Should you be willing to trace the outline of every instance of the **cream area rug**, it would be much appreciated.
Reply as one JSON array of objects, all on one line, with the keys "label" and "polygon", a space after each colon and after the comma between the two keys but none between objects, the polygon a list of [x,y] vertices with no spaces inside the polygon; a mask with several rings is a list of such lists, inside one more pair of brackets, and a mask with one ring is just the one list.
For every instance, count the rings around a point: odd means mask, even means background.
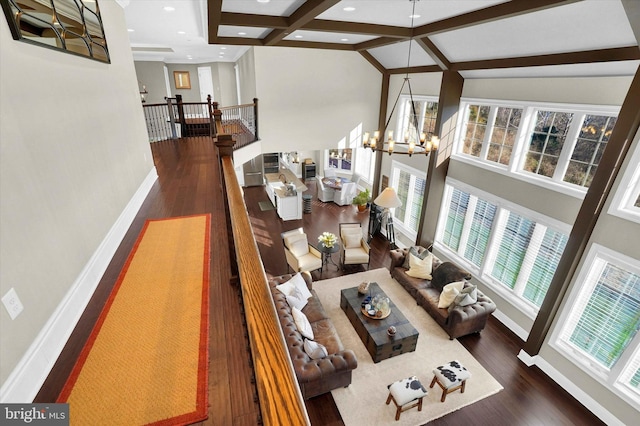
[{"label": "cream area rug", "polygon": [[[471,404],[498,392],[503,388],[457,340],[450,340],[448,336],[423,308],[419,306],[404,288],[391,277],[388,269],[383,268],[336,278],[314,282],[313,287],[336,328],[345,348],[353,350],[358,358],[358,367],[354,370],[350,387],[333,390],[332,394],[346,426],[403,425],[421,425]],[[419,332],[416,351],[404,354],[375,363],[340,306],[340,289],[358,286],[362,281],[375,281]],[[395,421],[396,408],[393,403],[385,404],[388,394],[387,385],[413,375],[417,376],[428,391],[428,395],[424,398],[422,412],[415,407],[402,413],[399,421]],[[429,388],[433,376],[432,369],[453,360],[458,360],[471,372],[471,378],[467,380],[466,388],[463,394],[457,391],[448,395],[444,403],[440,402],[442,392],[437,384]]]}]

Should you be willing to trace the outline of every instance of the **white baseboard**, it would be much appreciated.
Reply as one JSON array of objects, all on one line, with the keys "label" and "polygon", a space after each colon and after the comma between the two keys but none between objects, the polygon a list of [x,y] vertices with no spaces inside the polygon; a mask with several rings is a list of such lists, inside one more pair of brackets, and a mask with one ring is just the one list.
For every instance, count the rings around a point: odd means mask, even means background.
[{"label": "white baseboard", "polygon": [[606,424],[610,426],[624,426],[626,425],[617,418],[588,394],[585,392],[541,357],[539,355],[531,356],[523,350],[518,353],[518,358],[529,367],[536,364],[543,372],[575,398],[584,406]]},{"label": "white baseboard", "polygon": [[506,315],[498,309],[491,314],[513,332],[521,339],[525,342],[528,338],[529,333]]},{"label": "white baseboard", "polygon": [[157,172],[154,166],[105,237],[65,296],[29,348],[0,389],[0,403],[29,403],[33,401],[65,345],[93,294],[112,258],[157,178]]}]

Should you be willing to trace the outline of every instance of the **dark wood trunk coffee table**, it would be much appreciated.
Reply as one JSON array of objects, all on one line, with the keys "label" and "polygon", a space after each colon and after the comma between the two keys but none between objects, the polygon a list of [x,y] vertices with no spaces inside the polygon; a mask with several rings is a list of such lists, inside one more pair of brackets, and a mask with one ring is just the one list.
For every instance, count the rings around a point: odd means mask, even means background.
[{"label": "dark wood trunk coffee table", "polygon": [[[375,363],[403,353],[415,351],[419,333],[404,316],[390,298],[389,305],[391,309],[389,316],[383,319],[373,319],[364,315],[361,310],[361,304],[366,296],[358,293],[358,287],[341,290],[341,297],[340,304],[342,309],[365,345]],[[388,297],[376,282],[370,282],[370,293],[373,297],[377,294]],[[392,337],[388,335],[387,331],[390,326],[395,326],[396,334]]]}]

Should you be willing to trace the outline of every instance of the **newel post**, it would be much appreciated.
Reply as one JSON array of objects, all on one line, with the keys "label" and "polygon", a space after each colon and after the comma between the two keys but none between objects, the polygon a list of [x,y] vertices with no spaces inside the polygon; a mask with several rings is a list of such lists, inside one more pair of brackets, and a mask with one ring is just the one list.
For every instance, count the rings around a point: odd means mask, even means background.
[{"label": "newel post", "polygon": [[[237,280],[239,274],[232,226],[228,195],[225,189],[226,184],[223,169],[223,162],[228,161],[233,159],[233,148],[236,142],[231,134],[217,134],[215,140],[215,144],[218,150],[218,155],[220,166],[220,177],[222,184],[222,189],[225,212],[226,226],[228,237],[230,264],[231,270],[232,282]],[[216,117],[216,125],[222,114],[220,110],[215,110],[214,113]]]},{"label": "newel post", "polygon": [[253,98],[254,106],[253,104],[254,109],[254,113],[255,131],[255,140],[259,140],[258,125],[258,98]]}]

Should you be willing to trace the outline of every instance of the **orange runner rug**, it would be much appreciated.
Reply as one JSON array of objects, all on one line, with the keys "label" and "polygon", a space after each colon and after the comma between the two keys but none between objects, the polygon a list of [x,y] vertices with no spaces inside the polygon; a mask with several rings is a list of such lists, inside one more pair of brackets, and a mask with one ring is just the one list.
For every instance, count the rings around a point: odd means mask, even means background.
[{"label": "orange runner rug", "polygon": [[56,402],[69,402],[71,425],[135,425],[150,424],[167,425],[188,424],[206,419],[208,410],[208,331],[210,240],[210,215],[193,216],[147,221],[81,354]]}]

